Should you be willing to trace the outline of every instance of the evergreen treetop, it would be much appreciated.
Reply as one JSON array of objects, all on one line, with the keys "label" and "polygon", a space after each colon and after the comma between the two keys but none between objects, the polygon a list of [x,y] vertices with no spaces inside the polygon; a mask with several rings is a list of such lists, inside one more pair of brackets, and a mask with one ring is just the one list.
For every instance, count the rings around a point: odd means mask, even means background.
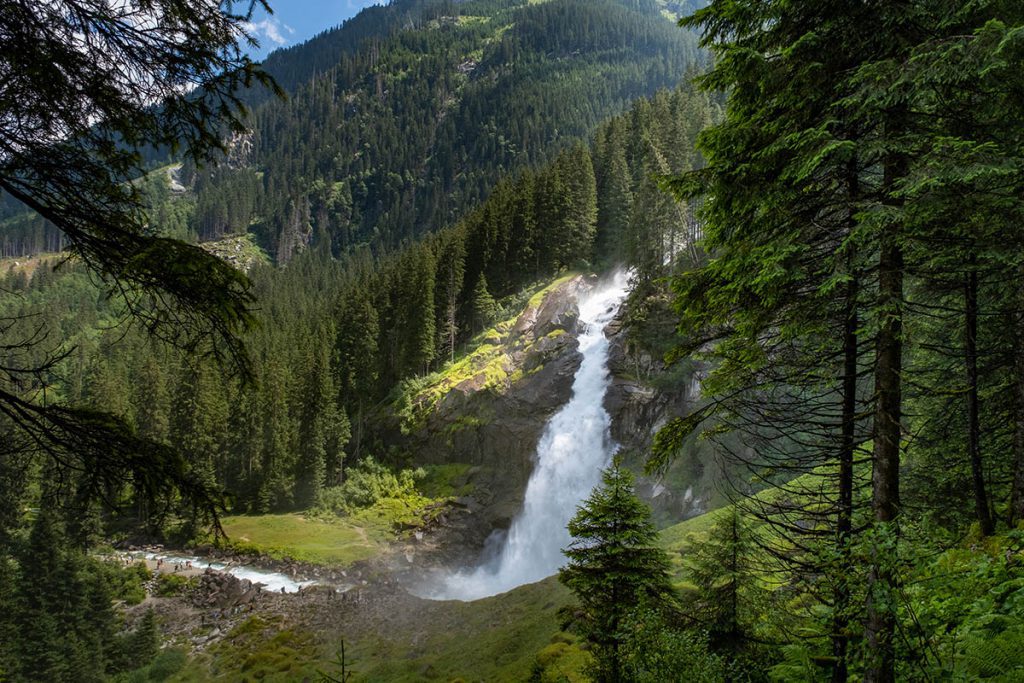
[{"label": "evergreen treetop", "polygon": [[633,475],[617,463],[602,472],[602,482],[579,508],[567,527],[574,540],[564,551],[569,563],[559,571],[559,580],[574,593],[580,604],[580,611],[574,617],[574,627],[598,648],[599,673],[603,680],[616,681],[621,679],[622,665],[619,652],[625,636],[621,631],[626,616],[639,605],[648,604],[663,608],[674,603],[674,590],[670,581],[668,556],[656,545],[657,532],[651,520],[650,508],[637,497],[633,488]]}]

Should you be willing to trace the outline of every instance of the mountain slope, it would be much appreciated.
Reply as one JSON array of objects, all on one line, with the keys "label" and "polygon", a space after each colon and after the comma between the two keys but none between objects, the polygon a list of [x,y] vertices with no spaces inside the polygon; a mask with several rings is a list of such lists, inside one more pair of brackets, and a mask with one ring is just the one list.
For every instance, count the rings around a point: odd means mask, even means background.
[{"label": "mountain slope", "polygon": [[[600,121],[626,108],[634,99],[674,85],[701,59],[693,36],[667,22],[654,1],[590,0],[434,2],[399,2],[364,13],[342,27],[268,60],[267,67],[293,90],[288,101],[269,100],[256,107],[252,137],[236,141],[232,170],[197,176],[198,208],[193,223],[202,240],[252,228],[269,251],[284,263],[308,243],[330,240],[337,254],[362,244],[386,248],[449,224],[487,195],[498,178],[514,169],[541,164],[570,142],[589,136]],[[251,206],[251,210],[231,215],[227,206]]]}]

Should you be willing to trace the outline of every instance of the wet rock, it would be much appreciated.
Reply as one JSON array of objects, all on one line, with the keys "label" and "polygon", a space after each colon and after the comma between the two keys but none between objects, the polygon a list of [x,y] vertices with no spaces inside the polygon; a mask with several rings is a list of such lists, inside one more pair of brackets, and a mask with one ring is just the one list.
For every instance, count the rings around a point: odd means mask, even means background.
[{"label": "wet rock", "polygon": [[[615,320],[605,329],[610,341],[609,368],[613,378],[604,402],[612,421],[611,434],[634,464],[639,466],[650,452],[655,433],[671,418],[688,414],[698,399],[700,365],[669,369],[658,359],[631,344],[629,334],[621,320]],[[696,463],[686,477],[674,472],[671,485],[659,476],[640,476],[637,480],[637,493],[650,503],[657,518],[676,521],[700,514],[707,510],[708,490],[695,492],[695,487],[708,484],[696,476],[704,469],[704,463]]]}]

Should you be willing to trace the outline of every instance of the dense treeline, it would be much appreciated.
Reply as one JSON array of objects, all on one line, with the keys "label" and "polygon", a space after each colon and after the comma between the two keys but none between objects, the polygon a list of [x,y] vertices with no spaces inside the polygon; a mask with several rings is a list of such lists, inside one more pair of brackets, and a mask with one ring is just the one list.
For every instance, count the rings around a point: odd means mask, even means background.
[{"label": "dense treeline", "polygon": [[[786,2],[715,2],[689,19],[720,57],[702,83],[711,90],[729,90],[726,118],[699,137],[708,166],[673,183],[681,198],[703,201],[703,254],[673,280],[682,354],[701,353],[711,364],[700,409],[662,431],[658,457],[669,457],[692,433],[741,435],[743,446],[728,455],[747,466],[735,490],[749,492],[751,481],[778,484],[773,492],[737,501],[743,519],[718,526],[712,546],[724,549],[715,563],[697,558],[696,583],[705,592],[729,578],[730,628],[721,628],[722,610],[705,621],[720,652],[742,660],[760,677],[773,659],[777,678],[885,681],[978,678],[1021,670],[1019,651],[1024,615],[1016,605],[1024,476],[1020,280],[1022,167],[1020,73],[1023,16],[1016,3],[910,0],[884,3],[839,3],[798,7]],[[768,601],[751,587],[778,586]],[[732,556],[736,569],[722,568],[721,558]],[[949,551],[966,534],[975,541]]]},{"label": "dense treeline", "polygon": [[560,0],[536,5],[517,3],[469,3],[428,5],[414,22],[418,29],[371,41],[359,52],[343,56],[333,68],[296,91],[288,103],[274,102],[256,112],[253,163],[264,170],[260,223],[255,228],[264,245],[283,263],[306,243],[327,242],[337,254],[361,244],[391,247],[452,222],[482,200],[501,175],[546,161],[562,147],[590,134],[597,124],[638,97],[677,83],[683,67],[699,62],[693,43],[667,25],[652,3],[633,4]]},{"label": "dense treeline", "polygon": [[0,196],[0,258],[14,258],[44,252],[54,252],[64,250],[65,241],[60,231],[36,214],[26,214],[22,206],[6,196]]},{"label": "dense treeline", "polygon": [[[48,511],[39,514],[32,524],[31,532],[12,557],[0,556],[0,669],[6,681],[88,681],[133,680],[149,673],[161,646],[160,634],[153,611],[149,610],[132,628],[125,628],[124,619],[115,611],[113,601],[122,600],[134,605],[145,599],[144,581],[151,577],[141,564],[127,570],[117,562],[102,562],[88,555],[85,548],[70,542],[58,514]],[[184,659],[183,653],[174,652],[163,659]],[[129,672],[136,672],[135,678],[128,678]]]},{"label": "dense treeline", "polygon": [[[347,464],[365,455],[402,457],[382,451],[373,419],[400,381],[439,368],[454,358],[468,340],[491,324],[501,301],[562,270],[631,261],[637,253],[654,255],[637,270],[645,280],[661,274],[666,258],[691,227],[685,208],[642,200],[655,187],[652,173],[679,172],[699,164],[699,158],[676,143],[681,135],[691,138],[718,115],[715,101],[687,86],[642,101],[598,129],[592,149],[579,144],[563,150],[551,163],[500,181],[485,201],[458,223],[401,249],[376,257],[367,249],[338,259],[323,244],[304,251],[285,267],[258,266],[251,273],[260,307],[258,329],[247,340],[254,361],[255,383],[247,386],[224,374],[209,360],[179,357],[150,342],[141,331],[120,326],[117,300],[100,297],[83,268],[71,262],[55,273],[43,265],[30,277],[12,270],[2,284],[17,295],[4,298],[3,309],[13,315],[42,311],[47,325],[59,330],[70,353],[57,374],[38,379],[55,400],[108,410],[127,421],[143,437],[178,446],[207,481],[231,492],[233,509],[260,511],[301,508],[313,504],[324,487],[341,484]],[[191,213],[192,199],[169,192],[163,175],[153,179],[152,217],[171,221],[179,229]],[[170,509],[148,509],[127,490],[115,496],[157,531]],[[601,188],[610,185],[641,202],[604,202]],[[17,495],[9,501],[13,509],[29,501]],[[222,169],[226,177],[243,172]]]}]

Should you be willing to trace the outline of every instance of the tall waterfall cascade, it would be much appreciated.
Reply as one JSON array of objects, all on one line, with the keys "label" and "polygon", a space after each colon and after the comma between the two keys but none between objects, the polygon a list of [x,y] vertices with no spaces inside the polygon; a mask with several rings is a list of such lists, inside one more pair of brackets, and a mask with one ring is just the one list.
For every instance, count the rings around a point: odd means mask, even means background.
[{"label": "tall waterfall cascade", "polygon": [[614,317],[627,293],[627,274],[618,271],[610,281],[602,282],[578,301],[581,331],[578,338],[582,361],[574,379],[571,398],[547,423],[537,448],[534,469],[528,482],[523,507],[510,526],[498,551],[478,567],[459,571],[446,577],[442,586],[427,597],[468,601],[502,593],[524,584],[535,582],[552,575],[565,563],[562,551],[571,541],[566,527],[579,505],[599,483],[602,469],[608,466],[617,447],[610,438],[610,417],[603,404],[610,381],[607,365],[610,347],[604,329]]}]

